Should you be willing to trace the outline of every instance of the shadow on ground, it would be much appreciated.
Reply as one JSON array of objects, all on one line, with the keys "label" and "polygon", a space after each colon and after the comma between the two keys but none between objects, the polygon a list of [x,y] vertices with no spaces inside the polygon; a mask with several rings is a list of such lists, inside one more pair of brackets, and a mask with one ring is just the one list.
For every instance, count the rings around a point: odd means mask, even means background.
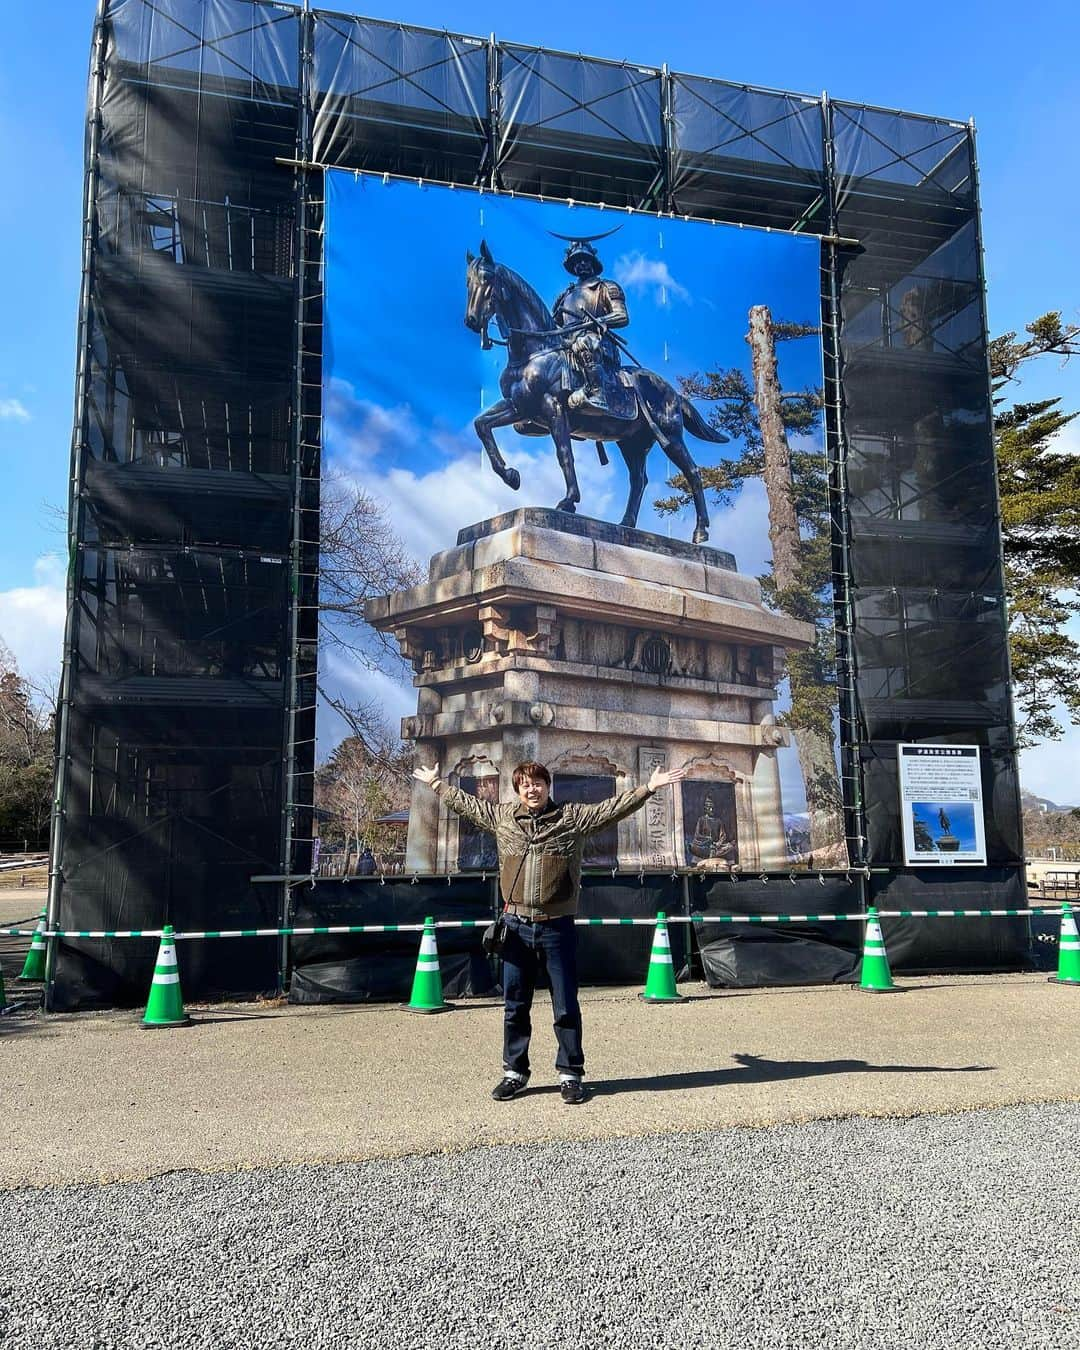
[{"label": "shadow on ground", "polygon": [[[768,1083],[832,1075],[860,1073],[890,1074],[959,1073],[992,1073],[995,1066],[975,1065],[959,1066],[876,1064],[856,1059],[839,1059],[818,1061],[772,1060],[738,1052],[732,1057],[739,1066],[653,1076],[595,1081],[589,1085],[595,1096],[615,1095],[624,1092],[649,1092],[674,1091],[706,1087],[733,1086],[751,1083]],[[539,1090],[558,1091],[558,1086]]]}]

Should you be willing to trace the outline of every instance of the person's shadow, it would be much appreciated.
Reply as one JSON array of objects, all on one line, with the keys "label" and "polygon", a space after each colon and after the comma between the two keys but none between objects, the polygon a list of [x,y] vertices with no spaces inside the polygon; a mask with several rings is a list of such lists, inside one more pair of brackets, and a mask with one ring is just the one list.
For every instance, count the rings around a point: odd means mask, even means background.
[{"label": "person's shadow", "polygon": [[704,1087],[737,1086],[741,1084],[778,1082],[813,1077],[859,1073],[973,1073],[993,1071],[994,1066],[973,1065],[961,1066],[942,1066],[889,1064],[879,1065],[856,1059],[837,1059],[818,1061],[774,1060],[743,1053],[736,1053],[732,1057],[739,1066],[644,1077],[592,1081],[590,1091],[597,1096],[638,1091],[673,1091]]}]

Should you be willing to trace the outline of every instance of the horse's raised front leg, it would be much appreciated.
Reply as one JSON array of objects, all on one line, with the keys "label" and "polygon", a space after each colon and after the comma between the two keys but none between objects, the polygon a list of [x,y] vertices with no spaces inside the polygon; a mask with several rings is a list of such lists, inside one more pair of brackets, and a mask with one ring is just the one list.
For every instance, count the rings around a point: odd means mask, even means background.
[{"label": "horse's raised front leg", "polygon": [[576,511],[576,504],[582,500],[577,482],[570,430],[563,401],[553,395],[546,395],[543,401],[545,416],[556,450],[559,464],[563,472],[566,486],[566,494],[554,509],[572,513]]},{"label": "horse's raised front leg", "polygon": [[680,471],[690,486],[696,511],[696,523],[692,538],[693,544],[705,544],[709,537],[709,518],[700,473],[679,432],[671,436],[669,443],[663,446],[669,458]]},{"label": "horse's raised front leg", "polygon": [[493,434],[495,428],[509,425],[518,420],[518,415],[510,401],[502,399],[478,415],[474,420],[474,428],[487,454],[492,467],[497,475],[514,490],[519,490],[521,480],[519,471],[506,465]]}]

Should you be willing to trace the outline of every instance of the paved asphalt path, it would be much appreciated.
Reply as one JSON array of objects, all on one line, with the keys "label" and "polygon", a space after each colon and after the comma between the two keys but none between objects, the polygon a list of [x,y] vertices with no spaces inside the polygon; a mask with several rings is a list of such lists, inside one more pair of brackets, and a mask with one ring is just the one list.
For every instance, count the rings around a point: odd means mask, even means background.
[{"label": "paved asphalt path", "polygon": [[[145,1181],[14,1190],[5,1195],[0,1235],[0,1344],[6,1350],[276,1347],[444,1350],[547,1347],[725,1347],[985,1350],[1072,1347],[1080,1340],[1080,1191],[1075,1164],[1080,1105],[1059,1103],[893,1120],[856,1119],[678,1135],[489,1147],[456,1154],[211,1174],[176,1172]],[[527,1095],[502,1109],[528,1110]]]},{"label": "paved asphalt path", "polygon": [[714,992],[690,984],[691,1000],[679,1006],[643,1007],[634,990],[590,989],[583,996],[587,1068],[595,1096],[584,1110],[566,1109],[554,1088],[554,1041],[542,999],[535,1012],[533,1090],[514,1110],[496,1109],[488,1094],[499,1075],[502,1008],[491,1001],[464,1002],[447,1016],[415,1017],[393,1006],[295,1007],[240,1005],[193,1008],[193,1027],[146,1034],[134,1013],[0,1019],[0,1090],[13,1109],[0,1112],[0,1187],[142,1179],[172,1168],[208,1171],[309,1162],[329,1163],[570,1139],[630,1137],[863,1115],[885,1117],[1080,1099],[1080,1036],[1076,1035],[1077,994],[1035,975],[902,979],[905,994],[874,996],[835,986]]}]

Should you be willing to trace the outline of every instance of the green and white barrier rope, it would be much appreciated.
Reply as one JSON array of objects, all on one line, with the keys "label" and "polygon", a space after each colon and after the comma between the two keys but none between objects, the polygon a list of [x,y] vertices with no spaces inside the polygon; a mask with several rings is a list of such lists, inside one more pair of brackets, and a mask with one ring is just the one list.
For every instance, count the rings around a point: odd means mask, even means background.
[{"label": "green and white barrier rope", "polygon": [[[425,924],[418,922],[394,924],[328,925],[175,932],[176,941],[205,939],[422,932]],[[667,924],[771,924],[839,922],[866,922],[865,913],[777,913],[773,914],[695,914],[691,916],[667,915]],[[1044,907],[993,909],[975,909],[877,910],[877,918],[898,918],[1031,917],[1041,915],[1060,917],[1061,908]],[[42,932],[42,938],[95,939],[161,938],[163,929],[101,930],[54,929]],[[577,926],[638,926],[655,927],[656,917],[587,917],[574,920]],[[492,921],[490,916],[478,919],[438,920],[434,927],[444,929],[484,929]],[[0,928],[0,936],[34,936],[36,928]]]}]

